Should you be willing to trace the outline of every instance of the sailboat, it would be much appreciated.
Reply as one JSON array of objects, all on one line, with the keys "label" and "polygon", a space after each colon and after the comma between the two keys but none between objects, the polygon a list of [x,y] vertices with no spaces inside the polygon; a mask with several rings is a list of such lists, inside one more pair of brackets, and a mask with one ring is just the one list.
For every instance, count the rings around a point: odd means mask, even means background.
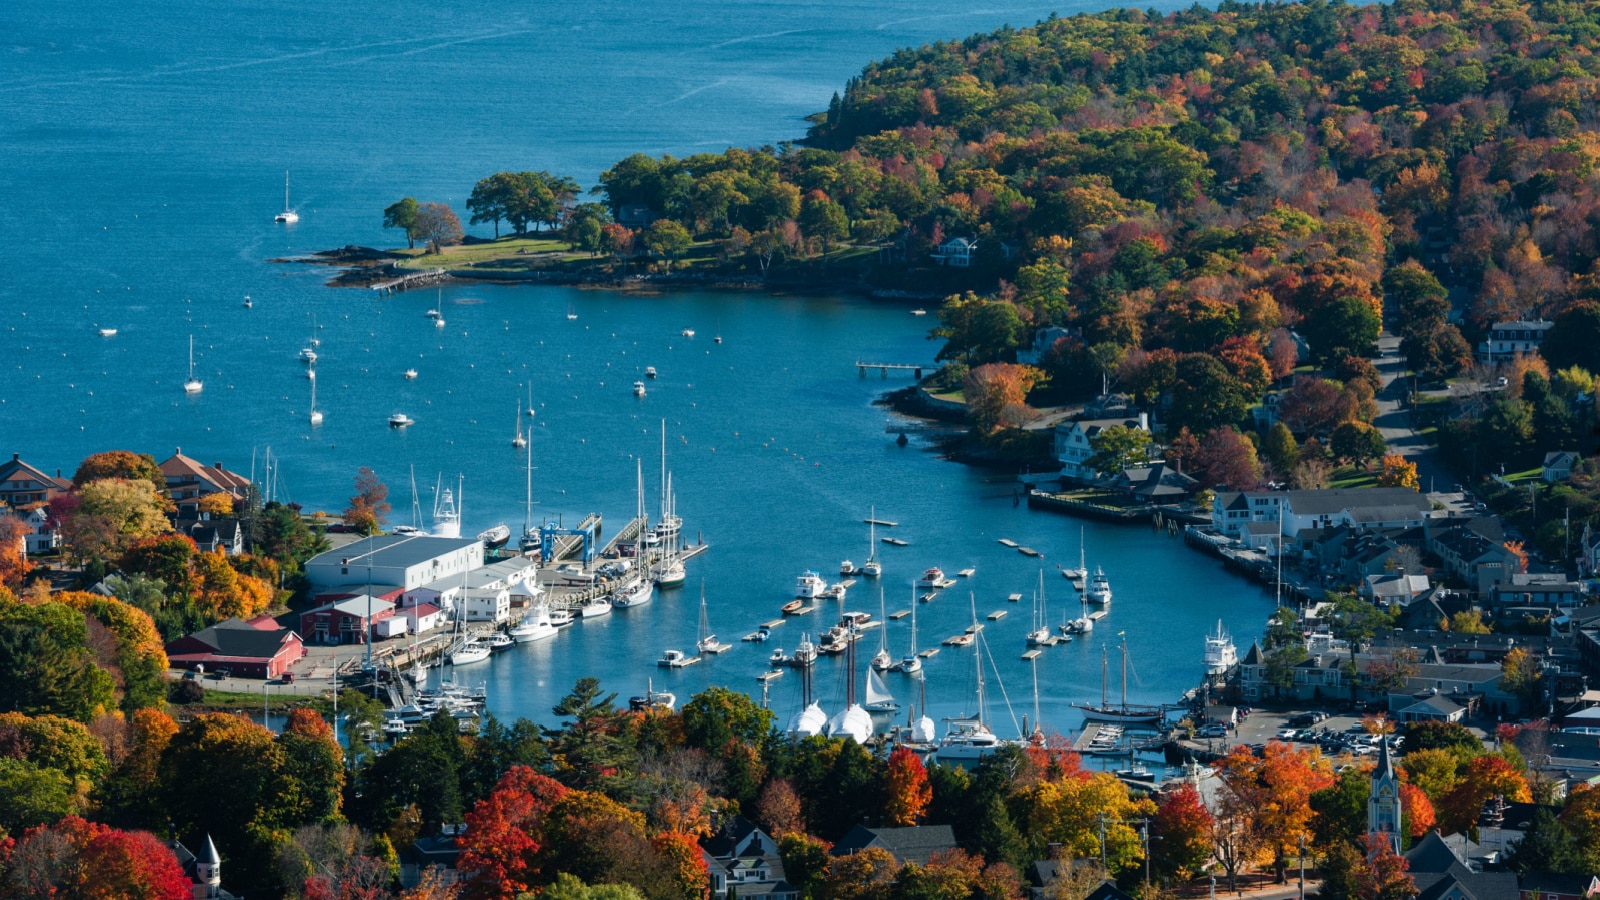
[{"label": "sailboat", "polygon": [[1078,567],[1074,569],[1070,568],[1064,568],[1061,570],[1064,577],[1073,581],[1079,581],[1087,578],[1088,573],[1085,562],[1084,534],[1082,526],[1080,529],[1080,563]]},{"label": "sailboat", "polygon": [[298,222],[299,218],[298,214],[290,207],[289,198],[289,170],[285,171],[285,189],[284,210],[274,217],[275,223],[292,224]]},{"label": "sailboat", "polygon": [[[665,422],[664,417],[661,421],[661,469],[662,475],[661,516],[656,530],[662,545],[662,555],[658,564],[655,580],[659,587],[665,588],[682,586],[686,579],[685,567],[677,552],[681,520],[675,513],[675,497],[672,490],[671,474],[666,467],[666,445]],[[639,504],[641,517],[644,511],[642,469],[639,484]]]},{"label": "sailboat", "polygon": [[869,668],[867,675],[865,697],[866,701],[865,706],[866,711],[876,713],[898,711],[900,707],[886,685],[878,671]]},{"label": "sailboat", "polygon": [[524,528],[520,540],[519,546],[523,555],[530,555],[533,551],[541,546],[539,531],[533,527],[531,519],[531,509],[532,505],[531,490],[532,454],[531,449],[527,455],[526,466],[526,499]]},{"label": "sailboat", "polygon": [[522,411],[520,397],[518,403],[518,408],[515,421],[516,423],[516,428],[512,444],[516,448],[522,448],[527,446],[528,440],[523,434],[521,426]]},{"label": "sailboat", "polygon": [[[880,647],[872,659],[870,665],[871,669],[877,672],[886,671],[892,667],[893,661],[887,646],[887,627],[881,627],[880,632]],[[883,587],[880,583],[880,622],[887,622]]]},{"label": "sailboat", "polygon": [[1039,575],[1039,585],[1034,596],[1032,629],[1027,633],[1026,640],[1028,646],[1048,645],[1052,640],[1047,618],[1045,593],[1044,588],[1044,572],[1041,568]]},{"label": "sailboat", "polygon": [[1088,613],[1088,597],[1082,597],[1081,601],[1083,614],[1079,617],[1070,621],[1064,621],[1059,630],[1062,635],[1067,636],[1078,634],[1088,634],[1094,629],[1094,620]]},{"label": "sailboat", "polygon": [[300,360],[308,365],[313,365],[317,362],[318,356],[314,348],[321,343],[316,336],[316,325],[315,316],[313,313],[313,329],[312,334],[306,346],[300,350],[298,356]]},{"label": "sailboat", "polygon": [[1030,664],[1032,681],[1033,714],[1034,728],[1026,737],[1028,742],[1037,747],[1043,747],[1046,741],[1042,728],[1039,700],[1037,673],[1037,655],[1029,660]]},{"label": "sailboat", "polygon": [[875,505],[870,508],[869,529],[869,553],[866,561],[861,568],[861,573],[867,577],[879,577],[882,573],[882,566],[877,558],[875,549],[877,544],[875,533],[876,518],[875,513]]},{"label": "sailboat", "polygon": [[909,649],[907,653],[902,659],[899,666],[900,670],[907,674],[914,675],[920,672],[922,667],[922,662],[917,650],[916,610],[917,606],[915,584],[912,588],[911,617],[911,632]]},{"label": "sailboat", "polygon": [[569,306],[566,315],[567,320],[571,321],[577,319],[578,317],[573,308],[572,304],[569,301]]},{"label": "sailboat", "polygon": [[194,374],[193,351],[193,339],[191,334],[189,341],[189,377],[184,383],[183,388],[186,394],[197,394],[203,391],[203,382],[196,378]]},{"label": "sailboat", "polygon": [[[955,760],[979,760],[998,751],[1009,743],[998,738],[990,729],[984,719],[984,699],[983,648],[981,632],[974,632],[979,642],[975,652],[977,709],[974,715],[946,719],[948,725],[946,735],[940,742],[937,754],[940,761]],[[973,628],[977,628],[974,596],[973,605]]]},{"label": "sailboat", "polygon": [[[919,702],[908,713],[908,721],[910,725],[910,742],[926,747],[931,747],[936,738],[936,725],[933,719],[926,715],[926,677],[919,672],[914,676],[918,682]],[[917,708],[922,709],[922,715],[917,715]]]},{"label": "sailboat", "polygon": [[1164,710],[1161,706],[1139,705],[1129,705],[1126,692],[1128,657],[1125,635],[1121,643],[1122,663],[1121,703],[1115,706],[1111,705],[1108,698],[1108,659],[1104,645],[1102,649],[1102,700],[1098,706],[1091,704],[1072,704],[1081,710],[1086,721],[1151,724],[1159,723],[1164,716]]},{"label": "sailboat", "polygon": [[699,637],[696,646],[700,654],[716,654],[730,648],[730,645],[718,643],[715,636],[710,629],[704,590],[704,583],[702,579],[700,605]]},{"label": "sailboat", "polygon": [[[846,700],[846,708],[828,721],[827,730],[828,737],[848,737],[860,744],[865,744],[872,734],[874,729],[870,714],[866,708],[856,702],[855,683],[855,674],[856,642],[852,633],[846,647],[847,667]],[[849,627],[854,631],[854,624]]]},{"label": "sailboat", "polygon": [[[801,670],[802,708],[790,720],[786,731],[793,738],[800,739],[820,735],[827,726],[828,718],[824,710],[812,697],[812,670],[808,664],[795,666]],[[776,655],[781,655],[782,651],[778,650]],[[803,637],[802,645],[806,644]]]},{"label": "sailboat", "polygon": [[310,371],[310,385],[311,395],[309,421],[312,426],[319,426],[323,421],[323,413],[316,409],[316,385],[315,370]]}]

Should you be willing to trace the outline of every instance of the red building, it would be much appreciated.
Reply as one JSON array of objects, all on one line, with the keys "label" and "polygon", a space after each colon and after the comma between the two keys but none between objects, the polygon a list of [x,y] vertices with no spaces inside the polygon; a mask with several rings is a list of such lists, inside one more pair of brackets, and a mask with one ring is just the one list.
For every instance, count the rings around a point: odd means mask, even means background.
[{"label": "red building", "polygon": [[396,603],[403,592],[399,587],[383,594],[373,594],[369,601],[368,594],[325,594],[316,598],[324,604],[301,615],[301,633],[306,635],[316,644],[338,644],[365,643],[374,624],[395,615]]},{"label": "red building", "polygon": [[167,644],[165,648],[171,667],[210,672],[227,669],[233,676],[268,679],[279,678],[294,663],[306,655],[302,642],[295,630],[279,627],[273,619],[263,616],[249,622],[232,618]]}]

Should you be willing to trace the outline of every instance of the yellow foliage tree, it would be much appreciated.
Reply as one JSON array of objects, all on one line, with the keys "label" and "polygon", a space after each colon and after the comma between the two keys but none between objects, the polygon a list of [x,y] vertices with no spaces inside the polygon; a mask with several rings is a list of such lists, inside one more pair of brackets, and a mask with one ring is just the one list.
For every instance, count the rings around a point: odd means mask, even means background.
[{"label": "yellow foliage tree", "polygon": [[1058,781],[1045,781],[1019,791],[1011,797],[1010,804],[1021,830],[1047,843],[1060,843],[1073,857],[1084,858],[1098,855],[1101,823],[1104,815],[1106,857],[1113,870],[1124,868],[1140,858],[1142,849],[1133,821],[1155,814],[1155,805],[1147,799],[1133,799],[1126,786],[1108,773],[1079,772]]},{"label": "yellow foliage tree", "polygon": [[214,518],[222,518],[232,516],[234,511],[234,499],[232,495],[224,492],[217,492],[202,497],[198,503],[198,511]]},{"label": "yellow foliage tree", "polygon": [[1399,454],[1387,454],[1382,459],[1382,469],[1377,480],[1379,487],[1400,487],[1418,490],[1420,486],[1416,464]]}]

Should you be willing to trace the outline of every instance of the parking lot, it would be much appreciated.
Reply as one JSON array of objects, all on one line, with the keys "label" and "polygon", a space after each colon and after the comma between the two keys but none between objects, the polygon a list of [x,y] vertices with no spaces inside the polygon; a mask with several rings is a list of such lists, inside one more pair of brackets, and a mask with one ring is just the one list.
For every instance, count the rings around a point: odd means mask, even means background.
[{"label": "parking lot", "polygon": [[[1257,746],[1278,740],[1300,748],[1317,747],[1327,756],[1336,758],[1348,754],[1352,757],[1374,757],[1377,753],[1377,739],[1361,730],[1360,717],[1348,714],[1330,715],[1311,709],[1270,710],[1256,709],[1224,737],[1197,737],[1191,743],[1208,751],[1223,753],[1238,745]],[[1402,735],[1395,738],[1395,750],[1404,750],[1404,739]],[[1482,739],[1483,735],[1479,729],[1470,729]],[[1309,719],[1313,716],[1322,717],[1314,722]]]}]

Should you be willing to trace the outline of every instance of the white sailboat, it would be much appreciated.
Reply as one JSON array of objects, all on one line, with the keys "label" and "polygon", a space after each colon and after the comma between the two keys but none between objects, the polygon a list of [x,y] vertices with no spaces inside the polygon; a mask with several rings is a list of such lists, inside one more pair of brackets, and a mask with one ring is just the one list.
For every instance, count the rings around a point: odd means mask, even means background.
[{"label": "white sailboat", "polygon": [[652,599],[654,587],[649,578],[637,577],[625,583],[614,592],[611,597],[611,604],[618,608],[630,608],[644,605]]},{"label": "white sailboat", "polygon": [[866,561],[861,568],[861,573],[867,577],[879,577],[882,573],[881,563],[876,556],[877,541],[875,535],[876,518],[875,513],[875,506],[869,508],[869,551]]},{"label": "white sailboat", "polygon": [[1089,614],[1087,596],[1081,598],[1082,610],[1082,616],[1065,622],[1060,627],[1060,633],[1064,636],[1087,634],[1093,631],[1095,621]]},{"label": "white sailboat", "polygon": [[715,636],[710,629],[704,590],[704,582],[702,581],[701,590],[698,637],[696,648],[701,655],[721,653],[731,645],[718,643]]},{"label": "white sailboat", "polygon": [[[682,521],[675,513],[676,498],[672,487],[672,474],[666,467],[666,447],[665,418],[661,422],[661,481],[662,491],[660,500],[661,516],[655,530],[662,547],[660,559],[656,570],[655,581],[660,588],[680,587],[686,581],[686,570],[678,551]],[[639,503],[641,516],[644,509],[642,474],[639,483]]]},{"label": "white sailboat", "polygon": [[1061,570],[1064,577],[1070,580],[1077,581],[1087,578],[1088,573],[1085,563],[1084,530],[1080,526],[1080,565],[1076,568],[1064,568]]},{"label": "white sailboat", "polygon": [[[887,647],[887,626],[879,628],[880,634],[880,646],[870,663],[871,669],[877,672],[888,671],[893,665],[893,659]],[[879,621],[887,624],[886,610],[883,587],[880,583],[880,614]]]},{"label": "white sailboat", "polygon": [[877,671],[868,669],[865,696],[866,702],[864,706],[868,712],[891,712],[898,711],[900,707]]},{"label": "white sailboat", "polygon": [[911,676],[921,672],[922,662],[917,650],[917,633],[916,614],[917,602],[915,585],[913,584],[911,596],[911,631],[909,648],[899,665],[901,671]]},{"label": "white sailboat", "polygon": [[865,744],[875,730],[869,711],[856,701],[855,684],[855,652],[856,642],[852,633],[845,649],[847,661],[846,708],[828,721],[827,730],[828,737],[847,737],[859,744]]},{"label": "white sailboat", "polygon": [[299,218],[298,214],[291,208],[289,200],[289,170],[285,171],[285,189],[284,210],[274,217],[275,223],[292,224],[298,222]]},{"label": "white sailboat", "polygon": [[1041,568],[1039,575],[1039,583],[1034,598],[1032,630],[1027,633],[1026,640],[1028,646],[1038,646],[1050,644],[1052,638],[1047,616],[1044,586],[1044,572]]},{"label": "white sailboat", "polygon": [[573,308],[572,304],[569,301],[569,306],[566,315],[567,320],[571,321],[577,319],[578,317]]},{"label": "white sailboat", "polygon": [[[984,718],[983,646],[981,633],[975,632],[978,646],[975,651],[977,709],[973,715],[949,718],[946,735],[940,742],[937,756],[941,761],[954,760],[979,760],[998,751],[1009,743],[998,738],[987,725]],[[973,597],[973,628],[977,627],[975,601]]]},{"label": "white sailboat", "polygon": [[520,550],[525,555],[530,554],[541,545],[539,531],[532,526],[531,514],[532,500],[531,491],[532,453],[531,448],[527,454],[526,465],[526,487],[524,528],[519,543]]},{"label": "white sailboat", "polygon": [[203,382],[196,378],[194,373],[193,352],[193,339],[191,334],[189,341],[189,377],[184,383],[183,388],[186,394],[197,394],[203,391]]},{"label": "white sailboat", "polygon": [[522,431],[521,422],[522,416],[521,401],[519,397],[518,404],[518,408],[515,421],[516,427],[512,443],[513,447],[518,448],[522,448],[527,446],[528,442]]}]

